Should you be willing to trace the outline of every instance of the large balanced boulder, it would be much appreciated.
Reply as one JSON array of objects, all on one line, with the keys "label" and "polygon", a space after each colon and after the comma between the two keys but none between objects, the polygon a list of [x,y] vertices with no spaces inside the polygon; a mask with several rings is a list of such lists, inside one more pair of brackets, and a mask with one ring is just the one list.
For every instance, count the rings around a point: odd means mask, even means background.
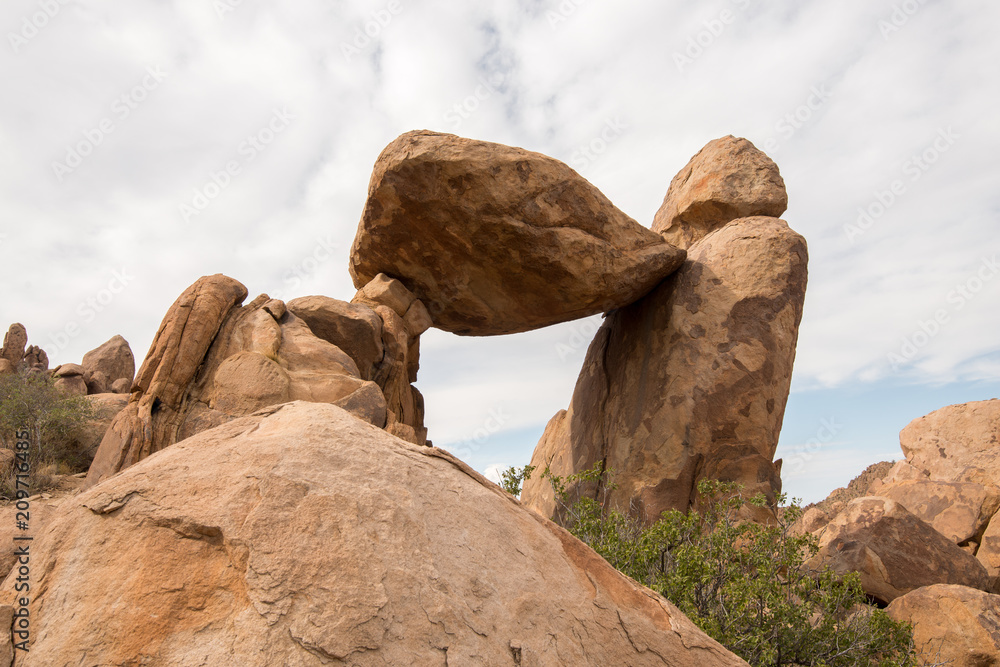
[{"label": "large balanced boulder", "polygon": [[128,343],[122,336],[117,335],[112,338],[97,348],[88,352],[83,356],[82,365],[86,372],[92,375],[96,373],[102,373],[105,379],[106,390],[110,390],[113,383],[120,379],[124,379],[131,383],[135,374],[135,363],[134,356]]},{"label": "large balanced boulder", "polygon": [[987,591],[990,585],[988,573],[975,557],[962,550],[951,540],[911,513],[899,503],[885,498],[870,496],[854,500],[828,524],[819,537],[819,552],[805,564],[818,571],[828,566],[839,574],[858,571],[864,591],[872,597],[887,603],[915,589],[936,584],[956,584]]},{"label": "large balanced boulder", "polygon": [[[742,483],[749,494],[760,491],[772,496],[780,489],[779,469],[773,462],[788,394],[807,279],[807,252],[805,240],[780,219],[758,217],[736,220],[694,244],[682,269],[638,302],[609,314],[589,349],[569,408],[552,419],[533,455],[532,464],[563,477],[600,465],[614,470],[617,487],[607,493],[607,501],[650,522],[667,509],[686,510],[693,503],[698,479],[719,479]],[[522,500],[548,517],[553,515],[555,502],[549,480],[535,477],[525,484]],[[593,485],[580,487],[580,493],[595,496],[604,491]]]},{"label": "large balanced boulder", "polygon": [[784,182],[775,163],[746,139],[727,136],[709,143],[673,178],[661,208],[654,217],[653,230],[660,232],[673,244],[682,248],[688,248],[703,237],[734,219],[757,216],[780,217],[786,209],[788,200]]},{"label": "large balanced boulder", "polygon": [[875,495],[891,499],[903,505],[907,510],[930,525],[957,544],[965,543],[982,534],[987,524],[1000,505],[1000,488],[969,482],[941,482],[929,480],[909,480],[882,485]]},{"label": "large balanced boulder", "polygon": [[941,584],[920,588],[894,600],[885,611],[895,620],[912,624],[919,665],[948,665],[952,667],[979,667],[1000,665],[1000,596],[962,586]]},{"label": "large balanced boulder", "polygon": [[527,150],[426,131],[407,132],[387,146],[378,159],[370,182],[368,197],[351,253],[350,270],[356,286],[361,288],[382,273],[399,280],[427,306],[435,326],[462,335],[504,334],[525,331],[614,309],[633,303],[679,267],[685,253],[620,211],[596,188],[562,162]]},{"label": "large balanced boulder", "polygon": [[[162,450],[115,477],[64,503],[32,545],[31,651],[19,656],[19,667],[47,665],[331,665],[648,665],[697,666],[746,665],[696,628],[671,603],[616,571],[581,541],[533,513],[448,453],[404,442],[332,405],[294,402],[241,418]],[[15,596],[13,575],[4,582],[1,602],[11,604]]]},{"label": "large balanced boulder", "polygon": [[901,448],[910,464],[928,473],[931,479],[945,481],[963,480],[989,483],[1000,486],[1000,400],[994,399],[945,407],[913,421],[903,429],[900,435]]}]

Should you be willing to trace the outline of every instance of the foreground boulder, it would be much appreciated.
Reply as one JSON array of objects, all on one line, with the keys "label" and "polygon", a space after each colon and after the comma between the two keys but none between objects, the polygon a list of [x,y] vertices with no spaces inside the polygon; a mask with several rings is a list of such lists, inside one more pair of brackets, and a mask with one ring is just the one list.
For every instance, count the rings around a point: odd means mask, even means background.
[{"label": "foreground boulder", "polygon": [[786,209],[788,200],[784,182],[775,163],[746,139],[727,136],[708,143],[673,179],[663,203],[654,219],[653,230],[660,232],[674,245],[686,249],[708,234],[734,219],[758,216],[780,217]]},{"label": "foreground boulder", "polygon": [[[702,633],[668,601],[622,575],[564,530],[528,511],[500,489],[445,452],[401,441],[331,405],[295,402],[241,418],[165,449],[112,479],[64,503],[33,545],[32,571],[38,577],[30,608],[33,646],[19,658],[18,666],[67,664],[254,665],[664,665],[701,667],[745,664]],[[14,596],[14,577],[3,583],[3,603],[10,604]]]},{"label": "foreground boulder", "polygon": [[935,585],[918,589],[894,600],[885,610],[893,620],[910,623],[913,627],[914,640],[919,664],[936,665],[948,665],[952,667],[978,667],[1000,665],[1000,597],[963,586],[949,585]]},{"label": "foreground boulder", "polygon": [[895,501],[874,496],[855,499],[828,524],[819,537],[819,551],[806,565],[819,571],[826,565],[839,574],[859,572],[864,592],[886,604],[915,589],[936,584],[956,584],[987,591],[990,584],[989,576],[978,560]]},{"label": "foreground boulder", "polygon": [[[664,510],[690,508],[699,478],[741,482],[749,495],[761,491],[772,496],[780,489],[779,469],[773,462],[789,389],[807,278],[807,251],[804,239],[779,219],[759,217],[734,221],[691,246],[685,267],[637,303],[610,313],[589,348],[569,409],[554,416],[532,456],[532,464],[564,477],[600,464],[614,470],[616,487],[606,498],[616,508],[631,509],[648,522],[656,519]],[[525,484],[522,500],[546,516],[553,516],[555,502],[549,480],[536,476]],[[592,485],[578,490],[595,498],[603,491]]]},{"label": "foreground boulder", "polygon": [[521,332],[606,311],[633,303],[679,267],[685,254],[617,209],[602,193],[566,165],[554,159],[522,149],[419,130],[398,137],[379,156],[370,182],[368,198],[351,252],[350,272],[358,289],[382,273],[402,281],[428,308],[435,326],[461,335],[488,335]]}]

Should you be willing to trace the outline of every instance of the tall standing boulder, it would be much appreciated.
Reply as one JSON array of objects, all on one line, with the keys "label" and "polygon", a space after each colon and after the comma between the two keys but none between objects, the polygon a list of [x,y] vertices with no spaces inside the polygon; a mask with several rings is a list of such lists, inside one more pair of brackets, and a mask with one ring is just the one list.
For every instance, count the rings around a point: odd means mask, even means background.
[{"label": "tall standing boulder", "polygon": [[786,209],[788,200],[784,182],[775,163],[748,140],[730,135],[713,141],[706,145],[673,179],[660,209],[655,216],[652,229],[661,233],[673,244],[682,248],[688,248],[700,239],[734,219],[757,216],[780,217]]},{"label": "tall standing boulder", "polygon": [[27,334],[24,325],[17,323],[11,324],[4,338],[3,345],[0,349],[0,358],[4,359],[16,369],[23,360],[27,343]]},{"label": "tall standing boulder", "polygon": [[[523,508],[517,501],[446,452],[401,441],[331,405],[296,402],[270,408],[203,433],[160,452],[105,483],[64,501],[32,545],[32,569],[40,578],[30,597],[31,651],[19,655],[19,667],[77,664],[236,665],[525,665],[722,667],[746,664],[700,631],[669,601],[625,577],[569,533]],[[15,572],[3,583],[0,602],[9,605],[17,598]]]},{"label": "tall standing boulder", "polygon": [[120,334],[115,336],[97,348],[86,353],[83,357],[81,365],[92,376],[96,373],[100,373],[104,376],[103,390],[108,391],[117,380],[124,379],[131,383],[135,374],[135,358],[128,343]]},{"label": "tall standing boulder", "polygon": [[[589,348],[569,409],[552,420],[536,449],[531,463],[563,477],[598,465],[614,470],[616,487],[606,499],[619,508],[632,510],[649,522],[667,509],[686,510],[695,499],[696,481],[705,478],[741,482],[749,493],[761,491],[773,496],[780,488],[779,469],[773,462],[788,394],[807,279],[807,251],[804,239],[779,218],[755,217],[733,221],[692,245],[683,268],[638,302],[610,313]],[[546,479],[534,478],[525,485],[522,500],[549,517],[556,508],[551,488]],[[580,487],[588,495],[604,494],[602,488]]]},{"label": "tall standing boulder", "polygon": [[425,131],[407,132],[387,146],[378,159],[370,181],[368,198],[351,252],[350,272],[358,289],[382,273],[399,280],[426,305],[436,327],[462,335],[488,335],[520,332],[583,317],[633,303],[679,267],[685,253],[620,211],[596,188],[560,161],[518,148]]}]

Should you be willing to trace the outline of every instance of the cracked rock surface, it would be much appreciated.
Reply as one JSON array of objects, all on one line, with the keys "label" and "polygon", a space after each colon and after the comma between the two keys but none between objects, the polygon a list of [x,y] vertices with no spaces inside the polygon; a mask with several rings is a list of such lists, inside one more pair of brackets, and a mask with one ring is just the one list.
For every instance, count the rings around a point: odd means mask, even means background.
[{"label": "cracked rock surface", "polygon": [[[464,464],[441,450],[407,443],[331,404],[296,402],[268,408],[208,430],[154,454],[61,505],[33,543],[32,649],[18,657],[18,666],[67,664],[200,666],[223,665],[737,665],[745,664],[702,633],[669,602],[620,574],[574,537],[528,510]],[[15,594],[13,577],[6,580],[1,603],[10,604]]]}]

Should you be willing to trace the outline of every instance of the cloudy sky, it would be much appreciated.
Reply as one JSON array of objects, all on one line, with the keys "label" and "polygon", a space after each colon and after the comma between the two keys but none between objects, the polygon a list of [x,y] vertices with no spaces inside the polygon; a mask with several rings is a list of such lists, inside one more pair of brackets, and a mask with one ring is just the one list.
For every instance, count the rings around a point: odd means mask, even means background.
[{"label": "cloudy sky", "polygon": [[[808,502],[845,483],[868,463],[899,457],[897,432],[910,420],[941,406],[1000,395],[1000,238],[998,77],[1000,5],[987,0],[713,1],[492,0],[468,4],[441,0],[291,0],[279,4],[248,0],[3,0],[0,66],[0,326],[19,320],[56,363],[81,360],[83,353],[120,332],[141,359],[171,301],[201,275],[222,272],[276,298],[321,294],[348,300],[354,292],[346,266],[373,162],[386,143],[410,129],[431,129],[520,146],[567,161],[639,222],[649,225],[672,177],[706,141],[728,134],[747,137],[777,160],[788,187],[790,203],[785,219],[810,242],[810,281],[793,386],[778,456],[785,456],[785,488]],[[480,469],[526,463],[548,417],[567,404],[596,321],[590,319],[518,336],[464,339],[436,331],[425,334],[419,387],[426,396],[430,436]]]}]

